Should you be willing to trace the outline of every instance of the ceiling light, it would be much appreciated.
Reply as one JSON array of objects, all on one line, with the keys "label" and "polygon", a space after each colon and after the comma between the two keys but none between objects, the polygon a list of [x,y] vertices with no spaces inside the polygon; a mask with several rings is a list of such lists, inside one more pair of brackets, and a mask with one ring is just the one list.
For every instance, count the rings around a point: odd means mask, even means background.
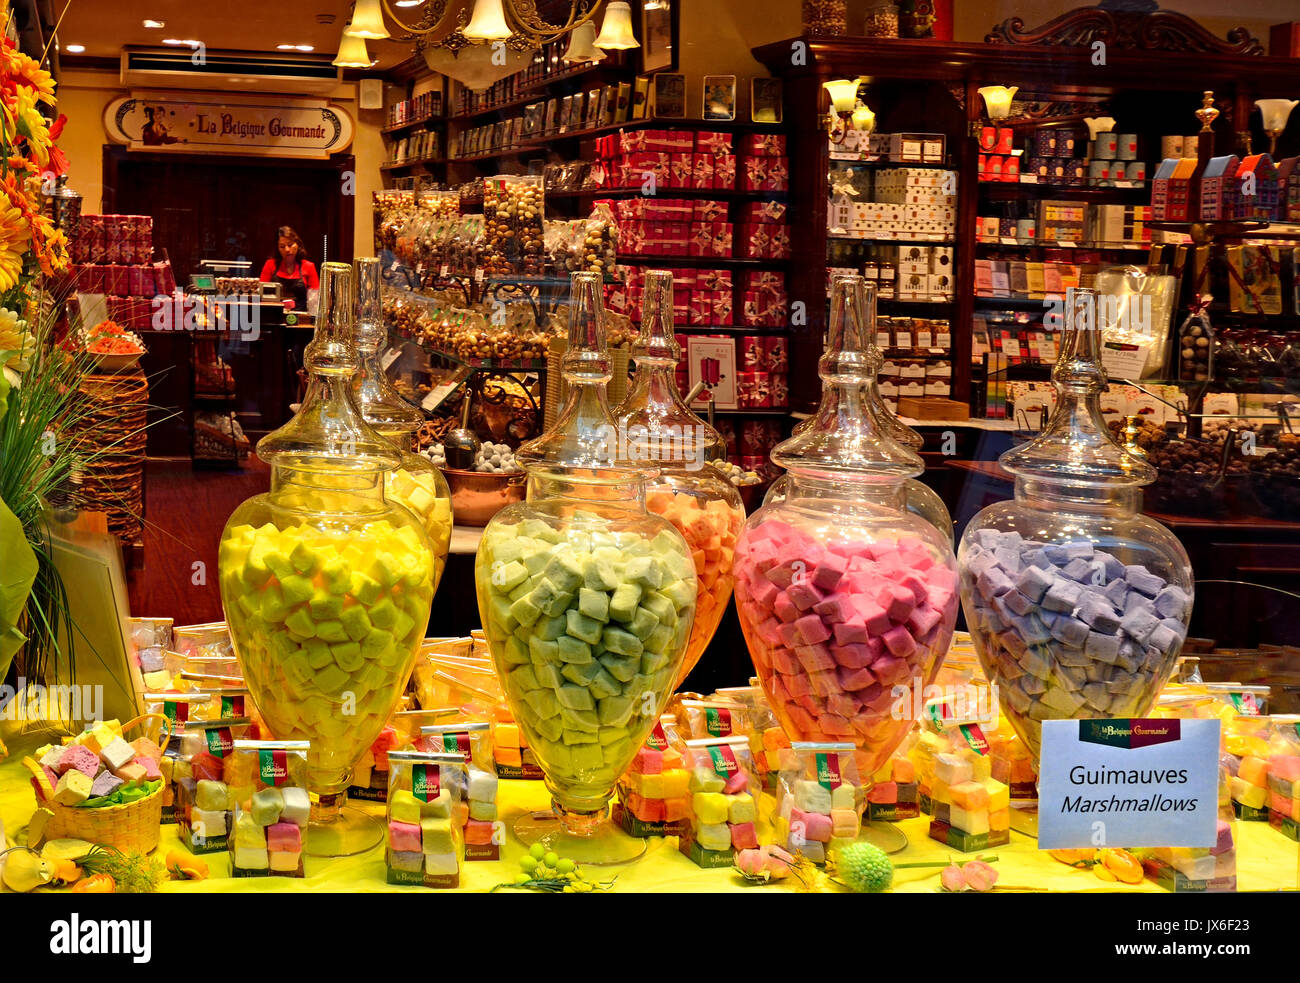
[{"label": "ceiling light", "polygon": [[471,41],[505,40],[510,38],[513,32],[506,21],[503,6],[503,0],[475,0],[471,18],[469,22],[463,30],[464,36]]},{"label": "ceiling light", "polygon": [[276,46],[277,50],[286,51],[295,51],[310,52],[314,50],[314,46],[310,45],[282,43]]},{"label": "ceiling light", "polygon": [[296,50],[303,52],[309,52],[314,51],[314,45],[305,45],[301,44],[296,46]]},{"label": "ceiling light", "polygon": [[364,38],[351,36],[345,31],[340,42],[338,53],[332,62],[334,66],[345,68],[369,68],[372,64]]},{"label": "ceiling light", "polygon": [[161,20],[147,19],[142,21],[145,29],[163,29],[165,26],[165,22]]},{"label": "ceiling light", "polygon": [[418,6],[424,2],[424,0],[395,0],[395,6],[400,7],[411,7]]},{"label": "ceiling light", "polygon": [[391,36],[384,23],[380,0],[357,0],[351,21],[345,29],[345,33],[352,37],[367,39],[386,39]]},{"label": "ceiling light", "polygon": [[618,0],[607,4],[600,33],[594,42],[595,47],[607,50],[624,50],[640,47],[633,32],[630,7],[628,3]]},{"label": "ceiling light", "polygon": [[69,53],[76,54],[82,53],[86,50],[84,45],[80,44],[68,44],[64,50]]},{"label": "ceiling light", "polygon": [[194,48],[202,47],[202,42],[197,40],[189,39],[179,39],[170,38],[163,39],[162,43],[167,45],[178,46],[188,46]]}]

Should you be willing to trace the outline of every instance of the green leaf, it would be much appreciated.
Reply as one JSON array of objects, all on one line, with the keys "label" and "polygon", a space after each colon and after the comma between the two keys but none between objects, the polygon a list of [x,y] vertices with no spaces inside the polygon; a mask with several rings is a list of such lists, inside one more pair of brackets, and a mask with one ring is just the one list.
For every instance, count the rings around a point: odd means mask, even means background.
[{"label": "green leaf", "polygon": [[4,503],[0,501],[0,679],[5,675],[14,656],[26,639],[16,627],[29,597],[37,572],[37,558],[17,517]]}]

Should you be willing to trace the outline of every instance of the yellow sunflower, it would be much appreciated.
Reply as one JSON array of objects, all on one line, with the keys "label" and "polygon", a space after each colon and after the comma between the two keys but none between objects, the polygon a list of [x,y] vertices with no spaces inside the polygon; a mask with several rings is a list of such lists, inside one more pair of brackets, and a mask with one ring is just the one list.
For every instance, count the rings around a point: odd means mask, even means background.
[{"label": "yellow sunflower", "polygon": [[12,202],[0,196],[0,292],[9,291],[16,286],[23,269],[23,259],[30,240],[30,226],[25,216]]},{"label": "yellow sunflower", "polygon": [[55,105],[55,83],[50,73],[41,68],[38,62],[29,56],[17,50],[12,41],[6,40],[0,47],[0,71],[14,81],[33,90],[39,100],[50,105]]},{"label": "yellow sunflower", "polygon": [[18,313],[5,308],[0,308],[0,352],[15,352],[2,366],[19,373],[26,372],[30,365],[30,361],[35,352],[35,339],[28,327],[28,322],[19,317]]},{"label": "yellow sunflower", "polygon": [[55,227],[50,219],[42,215],[34,214],[31,221],[31,248],[39,263],[41,269],[46,275],[62,272],[69,264],[68,241],[63,230]]},{"label": "yellow sunflower", "polygon": [[44,169],[49,163],[49,152],[52,142],[49,134],[48,123],[37,107],[37,97],[32,89],[23,87],[16,90],[15,103],[12,109],[6,104],[6,114],[12,113],[16,132],[26,138],[32,157],[40,168]]}]

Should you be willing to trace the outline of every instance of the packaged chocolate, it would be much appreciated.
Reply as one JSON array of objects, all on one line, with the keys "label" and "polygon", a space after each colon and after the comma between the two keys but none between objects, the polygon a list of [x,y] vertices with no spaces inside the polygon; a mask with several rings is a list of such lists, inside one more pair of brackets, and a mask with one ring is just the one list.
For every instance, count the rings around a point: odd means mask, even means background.
[{"label": "packaged chocolate", "polygon": [[231,766],[236,740],[244,735],[250,722],[249,718],[186,722],[177,737],[176,754],[171,764],[174,799],[173,817],[182,841],[193,854],[221,853],[228,849],[228,836],[233,826],[234,797],[231,788]]},{"label": "packaged chocolate", "polygon": [[254,741],[236,740],[227,776],[234,803],[234,823],[229,839],[232,877],[286,876],[305,877],[303,863],[312,805],[307,790],[307,761],[310,741]]},{"label": "packaged chocolate", "polygon": [[759,847],[757,807],[761,786],[755,773],[747,738],[738,735],[685,741],[683,759],[691,795],[689,825],[679,836],[679,850],[699,866],[705,868],[727,867],[732,865],[735,851]]},{"label": "packaged chocolate", "polygon": [[411,751],[393,751],[389,756],[385,849],[387,883],[442,888],[459,887],[460,863],[464,848],[461,818],[468,813],[460,793],[467,785],[468,764],[460,753],[434,753]]},{"label": "packaged chocolate", "polygon": [[792,853],[800,852],[813,863],[825,863],[828,851],[856,839],[860,832],[862,814],[866,804],[866,788],[857,766],[855,745],[849,743],[797,742],[791,744],[791,754],[780,772],[774,821],[779,843]]}]

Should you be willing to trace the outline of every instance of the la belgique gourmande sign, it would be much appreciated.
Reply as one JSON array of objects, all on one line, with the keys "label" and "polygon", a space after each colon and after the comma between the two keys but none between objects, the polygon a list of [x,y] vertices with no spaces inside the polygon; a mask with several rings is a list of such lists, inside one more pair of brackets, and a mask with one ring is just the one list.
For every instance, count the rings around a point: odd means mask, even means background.
[{"label": "la belgique gourmande sign", "polygon": [[222,93],[190,94],[137,92],[114,100],[104,110],[104,123],[108,138],[133,150],[203,154],[215,153],[324,159],[347,148],[352,143],[353,121],[347,112],[322,100],[231,95]]}]

